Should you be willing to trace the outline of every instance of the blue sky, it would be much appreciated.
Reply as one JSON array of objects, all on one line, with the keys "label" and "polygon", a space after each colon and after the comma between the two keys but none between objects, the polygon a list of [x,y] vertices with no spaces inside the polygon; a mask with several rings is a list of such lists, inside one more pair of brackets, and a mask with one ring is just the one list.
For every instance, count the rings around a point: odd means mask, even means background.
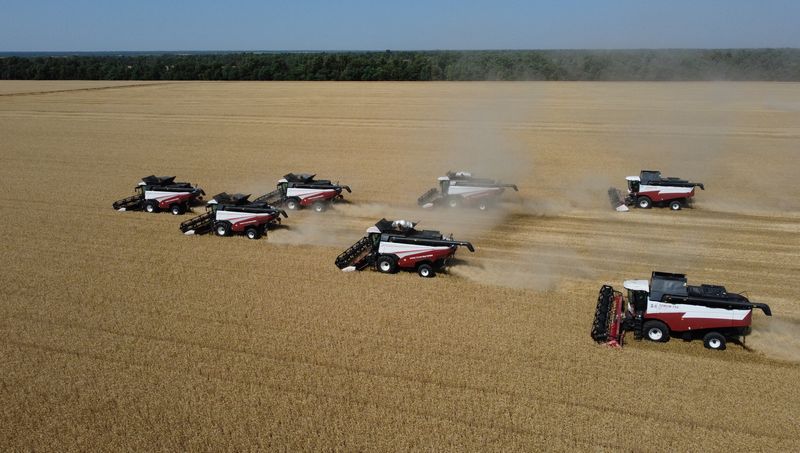
[{"label": "blue sky", "polygon": [[477,0],[322,1],[318,0],[279,1],[143,0],[138,1],[52,0],[0,1],[0,51],[197,50],[334,50],[479,49],[626,48],[675,48],[800,47],[800,1],[778,0],[666,0],[662,1],[636,0],[491,1]]}]

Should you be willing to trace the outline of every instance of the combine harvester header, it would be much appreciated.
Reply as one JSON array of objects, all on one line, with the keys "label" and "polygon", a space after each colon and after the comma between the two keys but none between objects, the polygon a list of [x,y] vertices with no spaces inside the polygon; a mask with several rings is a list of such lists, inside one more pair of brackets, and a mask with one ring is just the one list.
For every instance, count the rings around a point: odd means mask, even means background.
[{"label": "combine harvester header", "polygon": [[304,173],[299,174],[289,173],[278,181],[276,190],[257,198],[254,202],[263,202],[275,206],[284,206],[290,210],[296,210],[309,206],[316,212],[324,212],[330,204],[343,200],[342,190],[352,193],[349,186],[331,182],[330,180],[318,180],[314,179],[316,175]]},{"label": "combine harvester header", "polygon": [[453,240],[452,236],[446,237],[438,231],[415,229],[416,223],[404,220],[391,221],[383,219],[366,230],[368,234],[337,257],[335,263],[338,268],[344,271],[362,270],[372,265],[381,273],[395,273],[400,269],[414,271],[424,278],[434,277],[437,269],[442,269],[454,255],[459,246],[467,247],[473,253],[475,248],[469,242]]},{"label": "combine harvester header", "polygon": [[444,205],[454,208],[461,206],[472,206],[482,210],[488,209],[508,187],[518,191],[518,187],[514,184],[505,184],[496,180],[474,177],[468,172],[454,172],[450,171],[444,176],[438,178],[440,188],[433,188],[428,191],[418,198],[418,205],[424,208],[430,208],[435,206]]},{"label": "combine harvester header", "polygon": [[174,182],[175,176],[163,176],[159,177],[153,175],[144,177],[138,185],[134,188],[135,194],[129,197],[116,201],[111,205],[117,211],[144,210],[151,213],[168,210],[174,215],[181,215],[189,209],[191,204],[202,199],[206,192],[188,182]]},{"label": "combine harvester header", "polygon": [[250,239],[257,239],[267,233],[268,227],[272,224],[281,222],[280,216],[287,217],[286,212],[263,203],[249,201],[249,195],[241,194],[230,195],[224,192],[215,196],[208,202],[205,213],[181,223],[180,230],[187,235],[208,233],[212,231],[218,236],[230,236],[236,233],[243,233]]},{"label": "combine harvester header", "polygon": [[628,206],[635,206],[646,210],[654,206],[668,206],[673,210],[679,210],[683,207],[690,205],[695,194],[695,186],[704,191],[704,184],[671,177],[663,178],[660,171],[642,170],[639,176],[627,176],[627,196],[623,197],[622,192],[618,189],[613,187],[608,190],[609,197],[613,207],[620,212],[628,212]]},{"label": "combine harvester header", "polygon": [[625,332],[633,331],[635,339],[645,339],[657,342],[666,342],[673,336],[678,336],[688,341],[697,338],[702,338],[706,349],[725,350],[727,341],[741,341],[751,330],[753,308],[761,309],[767,317],[772,315],[768,304],[751,302],[743,295],[729,292],[722,286],[711,285],[689,286],[685,275],[659,272],[653,272],[650,280],[628,280],[623,283],[628,295],[626,299],[623,293],[606,284],[602,287],[599,294],[591,335],[595,341],[613,346],[622,346]]}]

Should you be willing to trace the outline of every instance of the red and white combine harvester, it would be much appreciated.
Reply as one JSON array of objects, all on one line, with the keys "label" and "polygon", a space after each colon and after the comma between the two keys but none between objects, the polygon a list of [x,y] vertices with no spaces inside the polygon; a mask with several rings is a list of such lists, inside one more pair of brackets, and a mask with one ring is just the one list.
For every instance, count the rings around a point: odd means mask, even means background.
[{"label": "red and white combine harvester", "polygon": [[351,190],[349,186],[333,183],[329,180],[314,180],[315,174],[298,174],[290,173],[278,180],[277,189],[254,200],[256,202],[263,202],[273,206],[284,206],[290,210],[296,210],[309,206],[316,212],[323,212],[333,203],[343,199],[342,191],[346,190],[349,194]]},{"label": "red and white combine harvester", "polygon": [[448,260],[454,256],[458,247],[464,246],[474,253],[474,248],[470,242],[453,240],[452,236],[446,237],[438,231],[414,229],[415,223],[403,220],[390,221],[383,219],[367,230],[367,235],[353,245],[337,257],[335,263],[338,268],[344,271],[362,270],[371,266],[383,273],[394,273],[401,269],[415,271],[422,277],[428,278],[434,277],[437,270],[446,266]]},{"label": "red and white combine harvester", "polygon": [[187,182],[174,182],[175,176],[165,176],[159,177],[153,175],[144,177],[134,189],[135,195],[116,201],[112,205],[114,209],[119,211],[142,210],[151,213],[168,210],[174,215],[184,214],[194,203],[201,200],[205,192],[201,189]]},{"label": "red and white combine harvester", "polygon": [[635,339],[645,339],[657,342],[667,342],[672,335],[687,340],[702,338],[706,349],[725,350],[727,341],[739,341],[750,333],[753,309],[761,309],[766,316],[771,316],[771,310],[767,304],[751,302],[743,295],[727,292],[724,287],[712,285],[689,286],[684,274],[653,272],[650,280],[627,280],[622,285],[627,291],[627,300],[622,293],[607,285],[602,287],[598,298],[591,336],[596,342],[622,347],[625,332],[633,331]]},{"label": "red and white combine harvester", "polygon": [[286,212],[263,203],[248,201],[249,195],[220,193],[207,203],[206,213],[181,223],[180,230],[187,235],[208,233],[212,231],[219,236],[230,236],[237,233],[246,235],[250,239],[257,239],[266,234],[269,226],[275,223],[280,223],[280,215],[287,217]]},{"label": "red and white combine harvester", "polygon": [[704,184],[671,177],[663,178],[660,171],[642,170],[639,176],[630,176],[626,177],[628,187],[627,196],[623,197],[621,190],[611,187],[608,192],[612,204],[617,211],[628,212],[628,206],[635,206],[646,210],[654,206],[668,206],[673,210],[678,210],[690,204],[695,194],[695,186],[704,191]]},{"label": "red and white combine harvester", "polygon": [[418,205],[427,208],[443,205],[453,208],[463,206],[476,207],[481,210],[487,210],[508,187],[518,191],[517,185],[511,184],[505,184],[496,180],[473,177],[471,173],[463,172],[449,172],[444,176],[438,178],[440,188],[433,188],[428,191],[418,198]]}]

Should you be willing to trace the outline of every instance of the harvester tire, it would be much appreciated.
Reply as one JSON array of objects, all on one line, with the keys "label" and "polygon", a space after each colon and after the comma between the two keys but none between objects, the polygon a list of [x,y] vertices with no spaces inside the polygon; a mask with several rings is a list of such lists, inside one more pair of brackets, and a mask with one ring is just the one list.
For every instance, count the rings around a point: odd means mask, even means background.
[{"label": "harvester tire", "polygon": [[170,208],[170,212],[174,215],[181,215],[185,213],[186,209],[184,205],[180,204],[173,204]]},{"label": "harvester tire", "polygon": [[394,273],[396,270],[396,264],[394,259],[390,256],[382,255],[384,256],[379,257],[376,264],[379,272],[386,273]]},{"label": "harvester tire", "polygon": [[671,210],[676,211],[680,210],[682,208],[682,204],[680,200],[674,200],[670,202],[669,206]]},{"label": "harvester tire", "polygon": [[318,201],[314,203],[313,202],[312,208],[314,212],[321,213],[326,211],[327,209],[327,203],[322,201]]},{"label": "harvester tire", "polygon": [[215,234],[220,237],[229,236],[231,231],[231,225],[226,222],[218,222],[214,227]]},{"label": "harvester tire", "polygon": [[651,199],[645,196],[642,196],[637,199],[637,206],[642,209],[649,209],[652,207],[652,203]]},{"label": "harvester tire", "polygon": [[287,209],[292,210],[298,210],[300,207],[300,203],[299,199],[295,198],[291,198],[287,199],[286,204]]},{"label": "harvester tire", "polygon": [[478,205],[478,209],[482,211],[485,211],[489,209],[489,205],[488,201],[480,201]]},{"label": "harvester tire", "polygon": [[154,213],[158,212],[158,206],[156,202],[154,201],[147,201],[144,206],[144,210],[149,213]]},{"label": "harvester tire", "polygon": [[246,229],[245,234],[247,238],[252,240],[256,240],[260,238],[262,234],[260,230],[258,228],[254,227],[250,227]]},{"label": "harvester tire", "polygon": [[420,276],[424,278],[431,278],[435,277],[436,274],[434,269],[433,268],[430,264],[424,263],[425,264],[421,264],[418,268],[417,271]]},{"label": "harvester tire", "polygon": [[644,337],[650,341],[659,342],[665,342],[669,341],[670,336],[669,332],[669,328],[663,322],[655,320],[651,320],[644,323],[643,326]]},{"label": "harvester tire", "polygon": [[447,206],[451,208],[455,208],[459,207],[461,203],[459,199],[455,197],[451,197],[447,199]]},{"label": "harvester tire", "polygon": [[704,336],[703,341],[705,347],[709,349],[716,350],[726,350],[726,340],[724,336],[717,332],[709,332]]}]

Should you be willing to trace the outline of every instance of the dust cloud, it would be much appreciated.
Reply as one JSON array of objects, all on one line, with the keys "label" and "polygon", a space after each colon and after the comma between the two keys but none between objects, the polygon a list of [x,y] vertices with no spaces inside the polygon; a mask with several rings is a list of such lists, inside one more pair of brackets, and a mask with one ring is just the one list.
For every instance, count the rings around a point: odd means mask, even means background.
[{"label": "dust cloud", "polygon": [[754,318],[752,326],[752,333],[746,338],[747,346],[762,353],[771,358],[781,360],[793,362],[800,362],[800,320],[776,317],[769,317],[759,316]]}]

